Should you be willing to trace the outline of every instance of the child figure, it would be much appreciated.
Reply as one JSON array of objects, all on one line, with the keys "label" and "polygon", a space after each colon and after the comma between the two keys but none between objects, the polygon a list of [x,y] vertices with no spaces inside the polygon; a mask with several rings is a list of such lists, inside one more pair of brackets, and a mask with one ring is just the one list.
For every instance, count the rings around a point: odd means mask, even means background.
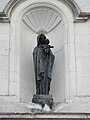
[{"label": "child figure", "polygon": [[55,47],[48,44],[50,43],[49,39],[45,39],[42,43],[42,47],[45,54],[48,55],[49,55],[50,51],[50,48],[54,48]]}]

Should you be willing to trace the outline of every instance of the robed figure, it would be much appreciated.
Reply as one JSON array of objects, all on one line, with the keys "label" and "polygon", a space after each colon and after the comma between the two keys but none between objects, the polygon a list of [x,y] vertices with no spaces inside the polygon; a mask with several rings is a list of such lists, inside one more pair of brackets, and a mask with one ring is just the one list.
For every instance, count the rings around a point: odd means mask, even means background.
[{"label": "robed figure", "polygon": [[38,95],[40,94],[49,95],[50,87],[50,83],[52,79],[51,73],[52,75],[52,70],[54,62],[55,57],[54,56],[51,50],[52,47],[53,49],[53,46],[50,46],[49,43],[50,42],[46,37],[45,35],[41,34],[39,36],[38,34],[37,41],[37,45],[34,49],[33,54],[34,67],[35,71],[36,87],[36,94]]}]

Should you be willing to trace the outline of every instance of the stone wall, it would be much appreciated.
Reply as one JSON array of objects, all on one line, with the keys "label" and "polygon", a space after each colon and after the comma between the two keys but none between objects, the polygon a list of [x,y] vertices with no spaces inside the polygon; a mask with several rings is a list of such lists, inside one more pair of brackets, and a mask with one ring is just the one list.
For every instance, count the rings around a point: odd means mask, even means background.
[{"label": "stone wall", "polygon": [[[89,2],[88,0],[84,2],[85,1],[76,1],[78,7],[79,5],[81,12],[85,14],[83,15],[76,16],[72,13],[75,13],[75,11],[73,12],[69,5],[67,8],[67,4],[59,1],[54,0],[53,2],[51,1],[45,1],[43,0],[43,3],[37,6],[36,4],[37,0],[34,3],[36,6],[32,6],[33,1],[20,2],[10,11],[8,10],[7,18],[8,16],[7,24],[5,21],[5,16],[0,16],[0,22],[1,20],[0,27],[0,73],[0,96],[1,100],[6,100],[10,101],[10,100],[27,102],[31,101],[31,97],[35,92],[35,88],[34,73],[32,55],[33,49],[36,45],[36,41],[35,41],[38,34],[31,30],[30,25],[28,28],[28,26],[23,20],[24,16],[32,9],[42,6],[50,8],[52,10],[57,11],[57,13],[61,16],[62,22],[54,29],[48,33],[46,34],[49,39],[50,37],[51,43],[51,44],[55,46],[55,48],[53,51],[56,57],[56,59],[53,72],[53,79],[51,87],[51,93],[53,94],[55,102],[62,102],[70,100],[75,97],[89,97],[90,95],[90,89],[89,84],[90,84],[89,80],[90,76],[90,64],[89,66],[90,58],[89,52],[90,50],[90,42],[89,44],[90,36],[90,31],[89,8],[88,4]],[[1,11],[3,10],[6,3],[5,1],[0,1],[3,2]],[[77,14],[80,11],[76,10]],[[30,5],[29,7],[27,6]]]}]

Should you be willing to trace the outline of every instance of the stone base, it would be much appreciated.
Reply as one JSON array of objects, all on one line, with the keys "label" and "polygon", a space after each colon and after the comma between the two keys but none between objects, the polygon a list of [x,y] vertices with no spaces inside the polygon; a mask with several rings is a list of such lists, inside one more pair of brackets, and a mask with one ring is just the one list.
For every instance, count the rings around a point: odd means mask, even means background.
[{"label": "stone base", "polygon": [[38,104],[42,105],[42,107],[44,107],[46,103],[50,108],[52,108],[53,102],[53,100],[52,95],[33,95],[32,102]]}]

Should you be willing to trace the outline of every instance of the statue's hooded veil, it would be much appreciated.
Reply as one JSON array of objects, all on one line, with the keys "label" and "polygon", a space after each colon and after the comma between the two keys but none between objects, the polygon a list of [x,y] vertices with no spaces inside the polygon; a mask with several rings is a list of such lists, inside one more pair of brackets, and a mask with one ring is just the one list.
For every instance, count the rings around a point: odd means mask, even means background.
[{"label": "statue's hooded veil", "polygon": [[39,42],[40,36],[39,34],[37,37],[37,46],[39,46]]},{"label": "statue's hooded veil", "polygon": [[42,43],[40,41],[42,38],[43,36],[43,39],[46,39],[46,36],[43,34],[39,34],[37,37],[37,46],[38,46]]},{"label": "statue's hooded veil", "polygon": [[51,79],[51,73],[54,61],[54,56],[51,51],[50,54],[48,58],[48,61],[44,60],[46,59],[42,57],[45,55],[43,53],[43,51],[41,47],[38,46],[41,45],[40,40],[42,39],[46,39],[46,36],[42,34],[40,34],[39,36],[38,34],[37,41],[37,47],[34,48],[33,55],[34,64],[35,72],[36,81],[39,80],[41,80],[41,76],[42,78],[41,73],[44,73],[45,71],[45,66],[47,61],[48,65],[47,67],[49,68],[47,68],[48,72],[47,77]]}]

